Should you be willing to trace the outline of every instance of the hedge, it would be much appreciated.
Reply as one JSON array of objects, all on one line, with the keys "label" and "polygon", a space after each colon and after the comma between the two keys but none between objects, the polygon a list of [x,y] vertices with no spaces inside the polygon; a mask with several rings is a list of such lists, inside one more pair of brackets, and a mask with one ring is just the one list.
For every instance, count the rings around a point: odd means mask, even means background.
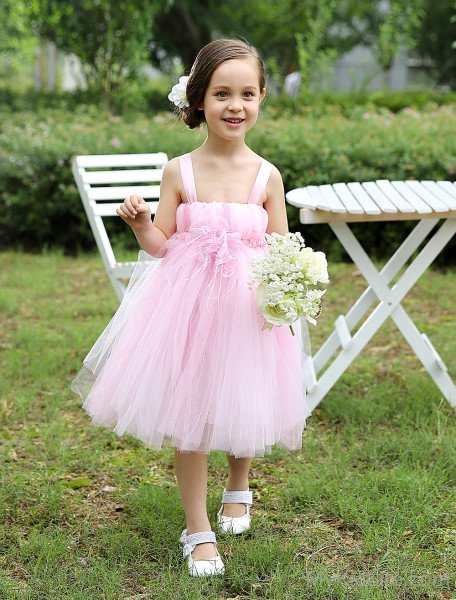
[{"label": "hedge", "polygon": [[[120,117],[103,113],[94,105],[80,105],[70,112],[64,109],[40,110],[36,112],[0,113],[0,247],[18,247],[37,252],[45,246],[62,248],[68,254],[94,249],[94,241],[71,173],[70,162],[73,154],[133,153],[164,151],[171,157],[184,153],[201,144],[205,138],[204,129],[192,132],[168,112],[151,115],[135,114]],[[280,168],[286,190],[305,185],[383,179],[442,179],[454,181],[456,172],[455,105],[444,105],[427,111],[408,109],[395,113],[388,110],[362,111],[348,119],[338,108],[321,116],[310,113],[304,117],[284,115],[277,108],[269,107],[248,136],[249,146]],[[367,227],[361,223],[349,224],[373,258],[386,259],[415,225],[416,221],[373,223]],[[299,223],[297,208],[287,205],[290,230],[301,230],[308,245],[325,251],[331,260],[350,260],[328,226],[304,226]],[[109,226],[111,233],[120,243],[128,245],[134,241],[121,219],[112,219]],[[440,266],[454,265],[455,239],[433,264]]]},{"label": "hedge", "polygon": [[[431,110],[438,106],[456,103],[456,92],[447,91],[443,92],[425,88],[400,91],[381,90],[372,92],[345,92],[323,91],[309,95],[305,104],[300,109],[303,114],[310,112],[321,115],[336,109],[346,116],[350,117],[366,110],[384,108],[396,113],[406,108],[412,108],[420,110]],[[87,91],[79,89],[70,91],[38,90],[30,88],[20,92],[0,85],[0,111],[9,113],[47,111],[57,109],[72,111],[77,110],[80,105],[93,105],[98,108],[100,102],[100,94],[94,90]],[[167,98],[171,86],[173,82],[170,77],[162,75],[158,80],[130,80],[111,98],[111,110],[114,114],[125,115],[136,112],[153,112],[154,114],[172,106]],[[282,93],[275,96],[269,93],[263,106],[267,109],[274,109],[294,114],[295,110],[295,101]]]}]

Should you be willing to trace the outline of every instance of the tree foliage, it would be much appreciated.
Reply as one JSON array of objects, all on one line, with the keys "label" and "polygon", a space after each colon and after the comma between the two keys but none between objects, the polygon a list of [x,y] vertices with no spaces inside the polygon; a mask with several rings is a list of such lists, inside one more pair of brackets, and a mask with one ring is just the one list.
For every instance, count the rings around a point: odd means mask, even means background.
[{"label": "tree foliage", "polygon": [[1,74],[5,81],[10,82],[16,75],[25,60],[30,60],[33,56],[36,45],[36,38],[32,32],[29,8],[24,2],[18,2],[14,0],[2,0],[0,3],[0,52],[2,59]]},{"label": "tree foliage", "polygon": [[67,0],[63,2],[56,0],[31,0],[30,12],[37,35],[44,39],[54,41],[58,48],[68,53],[73,53],[80,59],[88,87],[99,90],[108,104],[110,96],[130,77],[134,77],[139,69],[148,61],[148,46],[154,17],[164,4],[159,0],[119,0],[116,4],[109,0]]},{"label": "tree foliage", "polygon": [[329,47],[324,47],[324,43],[327,36],[330,25],[333,19],[336,6],[336,0],[331,0],[323,4],[317,0],[312,7],[308,4],[308,14],[307,16],[308,26],[305,33],[295,33],[299,70],[301,77],[301,92],[298,97],[298,101],[306,98],[309,88],[312,71],[321,72],[325,65],[333,61],[337,55],[337,49]]},{"label": "tree foliage", "polygon": [[237,0],[226,0],[221,4],[216,0],[176,0],[172,7],[158,11],[154,24],[155,51],[152,56],[156,63],[169,68],[166,57],[179,55],[186,70],[190,67],[199,49],[213,37],[243,37],[259,48],[273,74],[279,79],[292,70],[299,69],[306,80],[307,72],[323,62],[327,62],[360,43],[371,48],[379,64],[380,70],[387,70],[402,47],[412,48],[424,14],[423,2],[431,0],[392,0],[386,4],[377,0],[283,0],[250,0],[244,3]]},{"label": "tree foliage", "polygon": [[0,53],[18,61],[24,49],[31,54],[37,42],[54,41],[60,50],[77,55],[90,88],[100,91],[102,97],[108,98],[150,61],[169,74],[176,68],[175,59],[180,58],[179,71],[188,71],[200,48],[215,37],[243,37],[259,48],[271,73],[278,82],[291,70],[300,69],[304,80],[324,64],[359,44],[369,47],[373,52],[382,70],[388,70],[400,48],[415,48],[418,55],[431,59],[436,83],[448,83],[456,90],[456,48],[451,46],[456,40],[456,0],[390,0],[384,3],[377,0],[261,0],[226,0],[222,3],[217,0],[120,0],[115,4],[109,0],[3,0],[0,4]]},{"label": "tree foliage", "polygon": [[[154,24],[154,45],[151,55],[153,61],[168,70],[172,67],[170,57],[180,56],[185,70],[189,69],[195,58],[198,51],[204,44],[217,37],[228,37],[243,38],[258,47],[273,71],[277,70],[277,75],[282,76],[297,67],[298,59],[295,35],[307,31],[314,7],[325,2],[294,0],[251,0],[244,2],[237,0],[225,0],[222,4],[217,0],[176,0],[173,5],[158,12]],[[327,31],[323,31],[323,47],[332,46]],[[345,49],[347,45],[345,39],[340,48]],[[341,43],[338,37],[335,42]]]},{"label": "tree foliage", "polygon": [[150,46],[150,58],[155,65],[169,72],[173,69],[174,60],[177,56],[181,60],[184,70],[189,70],[199,50],[212,39],[216,20],[215,16],[217,12],[211,5],[211,0],[178,0],[166,5],[156,14],[152,28],[152,42]]},{"label": "tree foliage", "polygon": [[422,25],[416,35],[416,52],[422,58],[429,58],[432,63],[431,69],[437,85],[446,84],[456,91],[456,0],[450,0],[425,0],[424,14]]}]

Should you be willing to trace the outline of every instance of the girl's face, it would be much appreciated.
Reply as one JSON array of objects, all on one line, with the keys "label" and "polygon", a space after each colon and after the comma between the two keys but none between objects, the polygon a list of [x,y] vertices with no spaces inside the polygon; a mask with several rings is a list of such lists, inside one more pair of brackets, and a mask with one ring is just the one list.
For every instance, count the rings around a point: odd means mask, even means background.
[{"label": "girl's face", "polygon": [[248,57],[244,59],[234,59],[223,62],[213,73],[206,91],[203,103],[200,107],[204,110],[208,130],[220,137],[231,140],[244,137],[247,131],[252,128],[257,119],[260,104],[265,96],[266,91],[259,88],[259,77],[258,68],[254,60]]}]

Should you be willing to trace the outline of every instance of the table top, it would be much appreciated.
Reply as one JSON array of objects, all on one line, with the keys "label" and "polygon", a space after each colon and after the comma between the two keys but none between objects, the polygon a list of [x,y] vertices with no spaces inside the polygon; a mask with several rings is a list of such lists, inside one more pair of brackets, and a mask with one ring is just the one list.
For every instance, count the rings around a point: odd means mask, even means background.
[{"label": "table top", "polygon": [[413,180],[399,181],[377,180],[369,182],[336,183],[316,186],[311,185],[291,190],[286,194],[286,200],[290,204],[300,208],[300,219],[302,223],[325,223],[337,221],[351,222],[362,221],[386,221],[431,218],[456,218],[456,182],[444,181],[421,181]]}]

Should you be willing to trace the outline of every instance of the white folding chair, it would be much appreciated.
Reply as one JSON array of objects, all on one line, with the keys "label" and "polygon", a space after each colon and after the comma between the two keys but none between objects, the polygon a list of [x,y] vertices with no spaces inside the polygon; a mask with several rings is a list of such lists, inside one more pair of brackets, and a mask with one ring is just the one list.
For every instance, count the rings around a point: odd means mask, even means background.
[{"label": "white folding chair", "polygon": [[[72,160],[72,170],[84,208],[107,273],[119,300],[124,296],[126,285],[121,281],[131,277],[135,262],[120,262],[116,259],[102,218],[115,216],[119,218],[115,210],[127,196],[137,194],[146,199],[159,198],[160,186],[164,167],[168,161],[167,153],[161,152],[143,154],[91,155],[74,156]],[[147,202],[151,209],[152,214],[156,214],[157,200]]]},{"label": "white folding chair", "polygon": [[[426,334],[420,332],[400,303],[403,298],[451,239],[456,231],[456,184],[448,181],[400,181],[378,180],[374,182],[337,183],[332,185],[307,186],[289,191],[286,195],[287,201],[300,209],[300,222],[307,224],[328,223],[369,285],[345,316],[340,314],[334,323],[334,330],[309,362],[311,368],[308,400],[312,408],[319,403],[386,320],[390,316],[451,406],[456,409],[456,387],[448,373],[448,369]],[[419,222],[385,265],[379,272],[348,226],[347,222],[363,222],[401,220],[419,220]],[[389,287],[391,281],[442,218],[443,223],[393,286]],[[352,336],[352,332],[377,299],[380,303]],[[319,378],[317,377],[340,347],[339,354]],[[307,326],[304,337],[310,355],[310,340]]]}]

